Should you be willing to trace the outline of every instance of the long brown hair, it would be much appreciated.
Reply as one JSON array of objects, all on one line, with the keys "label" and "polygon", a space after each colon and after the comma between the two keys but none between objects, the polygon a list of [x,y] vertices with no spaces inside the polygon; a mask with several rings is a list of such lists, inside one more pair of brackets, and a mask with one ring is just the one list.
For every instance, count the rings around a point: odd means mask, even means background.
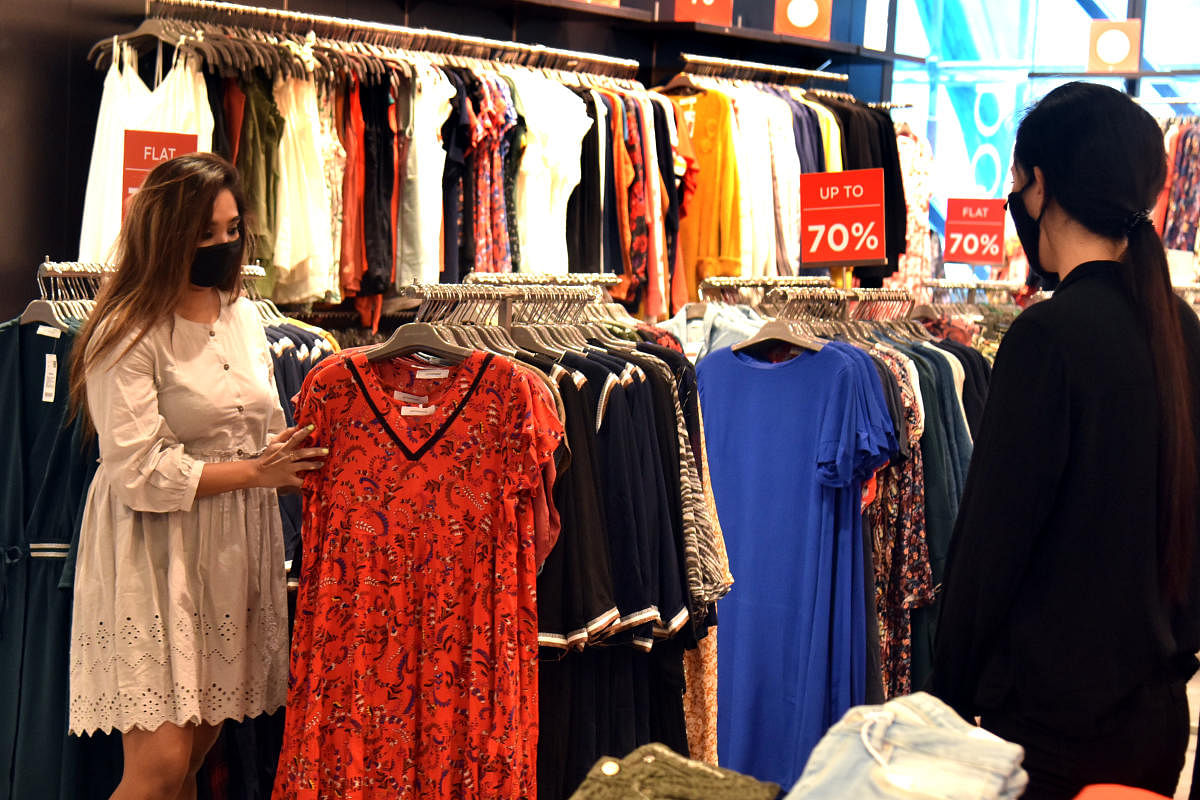
[{"label": "long brown hair", "polygon": [[[71,413],[84,415],[88,432],[92,431],[86,400],[86,377],[89,370],[102,363],[130,332],[137,331],[127,351],[157,324],[170,320],[189,283],[190,270],[200,238],[210,223],[215,200],[223,189],[232,192],[240,215],[244,214],[245,202],[236,170],[227,160],[208,152],[178,157],[157,165],[147,176],[140,190],[131,198],[117,243],[117,268],[98,293],[95,306],[76,341],[70,369]],[[240,276],[234,275],[228,285],[217,287],[236,299],[240,288]],[[244,219],[240,224],[243,257],[246,249]]]},{"label": "long brown hair", "polygon": [[1162,133],[1152,116],[1121,92],[1096,84],[1073,82],[1053,90],[1030,111],[1017,130],[1015,160],[1030,174],[1036,165],[1045,175],[1047,196],[1090,231],[1112,239],[1128,239],[1119,273],[1147,335],[1156,377],[1160,421],[1158,479],[1158,555],[1165,597],[1180,602],[1195,590],[1187,585],[1195,547],[1198,473],[1189,359],[1180,324],[1180,303],[1174,295],[1163,243],[1146,216],[1146,209],[1153,208],[1166,177],[1166,158]]}]

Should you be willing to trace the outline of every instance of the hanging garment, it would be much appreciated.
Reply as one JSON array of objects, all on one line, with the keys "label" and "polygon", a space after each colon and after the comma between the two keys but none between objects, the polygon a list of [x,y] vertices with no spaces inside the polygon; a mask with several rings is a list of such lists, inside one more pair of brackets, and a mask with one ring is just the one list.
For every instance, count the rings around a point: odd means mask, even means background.
[{"label": "hanging garment", "polygon": [[907,229],[905,253],[901,256],[897,273],[884,281],[886,287],[915,291],[921,287],[924,281],[933,277],[933,269],[930,245],[929,209],[932,192],[933,155],[928,141],[917,136],[905,127],[897,132],[897,142],[905,193]]},{"label": "hanging garment", "polygon": [[5,441],[0,462],[0,554],[0,670],[13,677],[0,713],[0,799],[83,796],[71,775],[80,755],[67,736],[66,718],[73,565],[69,558],[83,500],[96,464],[96,447],[84,443],[79,422],[68,417],[69,371],[74,335],[45,325],[21,324],[15,320],[0,325],[1,402],[12,429]]},{"label": "hanging garment", "polygon": [[71,649],[70,726],[76,734],[203,721],[213,723],[277,710],[285,700],[287,633],[283,543],[276,492],[266,489],[243,489],[196,499],[196,490],[204,463],[242,458],[261,450],[284,425],[259,314],[247,299],[222,305],[219,319],[212,326],[175,317],[172,324],[159,324],[131,347],[132,331],[114,350],[118,355],[88,374],[88,401],[98,431],[101,461],[88,496],[77,559]]},{"label": "hanging garment", "polygon": [[128,199],[120,196],[124,180],[124,142],[126,130],[162,131],[197,135],[197,152],[209,152],[212,148],[214,121],[208,101],[206,83],[194,56],[177,53],[170,70],[153,91],[148,90],[137,73],[135,56],[127,49],[122,57],[126,62],[122,71],[111,65],[106,78],[85,199],[81,235],[79,261],[109,264],[120,231],[123,203]]},{"label": "hanging garment", "polygon": [[279,146],[284,133],[285,122],[275,105],[269,80],[259,71],[243,78],[241,88],[245,95],[244,116],[238,147],[237,166],[249,213],[244,227],[248,238],[247,260],[260,262],[266,272],[266,279],[260,283],[260,290],[269,297],[273,292],[276,277],[274,255],[276,220],[278,202]]},{"label": "hanging garment", "polygon": [[390,88],[388,83],[360,86],[360,96],[364,127],[363,229],[364,233],[366,262],[358,291],[358,295],[381,295],[392,281],[392,272],[394,268],[393,231],[391,216],[392,191],[394,180],[394,134],[389,120]]},{"label": "hanging garment", "polygon": [[277,302],[296,303],[323,301],[335,291],[330,283],[334,261],[331,229],[327,222],[332,208],[324,173],[324,160],[318,148],[318,129],[317,86],[310,81],[293,78],[276,82],[274,93],[275,103],[285,123],[278,154],[279,174],[276,188],[278,200],[274,252],[276,280],[273,296]]},{"label": "hanging garment", "polygon": [[398,284],[423,283],[437,283],[442,267],[443,179],[446,163],[446,152],[443,148],[442,129],[451,113],[455,87],[442,72],[428,64],[415,64],[415,77],[412,81],[412,137],[407,156],[401,215],[397,277]]},{"label": "hanging garment", "polygon": [[322,175],[330,205],[330,224],[332,259],[326,281],[326,296],[329,303],[341,302],[341,261],[342,231],[344,222],[343,193],[345,175],[347,168],[347,152],[340,140],[337,131],[336,107],[337,101],[333,87],[321,86],[318,102],[319,126],[317,132],[317,146],[322,165]]},{"label": "hanging garment", "polygon": [[[828,344],[818,352],[808,352],[774,365],[725,348],[709,355],[697,367],[714,496],[739,586],[721,604],[719,742],[721,764],[757,778],[791,786],[818,740],[841,714],[864,699],[866,683],[866,623],[863,540],[860,511],[861,483],[889,459],[896,445],[876,371],[866,355],[846,345]],[[789,490],[778,491],[781,473]]]},{"label": "hanging garment", "polygon": [[741,275],[742,269],[741,187],[737,169],[732,106],[725,96],[715,91],[706,91],[695,96],[671,97],[685,122],[696,155],[698,170],[696,189],[681,220],[679,236],[682,268],[690,298],[697,298],[699,284],[705,277]]},{"label": "hanging garment", "polygon": [[105,76],[86,188],[78,258],[81,262],[110,263],[112,250],[120,231],[123,177],[124,132],[127,124],[134,124],[145,115],[151,93],[137,74],[136,54],[125,44],[113,53],[112,62]]},{"label": "hanging garment", "polygon": [[[514,799],[534,796],[538,709],[537,620],[535,604],[534,523],[528,509],[563,434],[552,400],[510,361],[476,351],[458,366],[434,368],[418,360],[369,363],[363,353],[337,356],[310,374],[298,405],[298,423],[317,425],[313,444],[332,449],[325,468],[305,477],[305,556],[297,607],[285,743],[274,795],[281,797],[442,798],[473,796]],[[395,398],[396,391],[424,398],[419,406]],[[362,469],[377,476],[364,484]]]},{"label": "hanging garment", "polygon": [[526,272],[564,274],[568,271],[567,218],[568,201],[581,179],[582,145],[593,124],[583,100],[560,83],[525,70],[507,72],[515,83],[523,109],[526,129],[525,144],[516,183],[517,220],[521,247],[521,271]]}]

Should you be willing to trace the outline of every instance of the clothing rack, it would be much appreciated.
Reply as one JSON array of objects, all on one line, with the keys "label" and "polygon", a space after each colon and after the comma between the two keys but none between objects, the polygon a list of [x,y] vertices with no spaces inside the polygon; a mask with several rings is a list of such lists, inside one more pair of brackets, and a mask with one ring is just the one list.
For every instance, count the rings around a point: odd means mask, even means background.
[{"label": "clothing rack", "polygon": [[876,102],[868,103],[869,107],[874,109],[883,111],[909,109],[914,108],[913,104],[906,102],[888,102]]},{"label": "clothing rack", "polygon": [[601,287],[541,285],[490,285],[477,284],[413,284],[399,289],[401,296],[422,299],[416,313],[416,321],[452,320],[462,321],[468,318],[476,322],[491,320],[500,327],[509,328],[515,323],[529,322],[531,317],[541,317],[543,312],[553,310],[556,320],[576,319],[585,306],[598,302],[602,294]]},{"label": "clothing rack", "polygon": [[803,80],[819,79],[837,82],[848,82],[850,78],[847,74],[761,63],[685,53],[681,53],[680,57],[683,62],[682,72],[689,74],[750,79],[766,75]]},{"label": "clothing rack", "polygon": [[[249,25],[257,29],[292,35],[308,33],[361,43],[369,54],[371,45],[398,49],[458,54],[470,57],[521,64],[529,67],[591,72],[621,78],[633,78],[641,65],[635,60],[618,58],[592,53],[388,24],[207,0],[146,0],[145,17],[155,20],[176,20],[227,25]],[[95,44],[89,57],[112,47],[111,37]]]},{"label": "clothing rack", "polygon": [[853,103],[857,103],[858,99],[851,93],[822,89],[809,89],[807,91],[816,96]]},{"label": "clothing rack", "polygon": [[850,297],[847,291],[831,287],[810,287],[783,286],[772,289],[768,294],[766,300],[775,310],[774,316],[780,319],[793,320],[808,318],[844,320],[848,318]]},{"label": "clothing rack", "polygon": [[981,280],[966,281],[942,279],[926,279],[921,283],[924,288],[931,290],[932,302],[938,304],[945,301],[946,293],[952,291],[968,291],[967,304],[977,304],[979,292],[1006,292],[1011,294],[1020,290],[1026,284],[1018,281],[1003,281]]},{"label": "clothing rack", "polygon": [[[827,277],[789,276],[777,276],[761,277],[711,277],[703,279],[699,288],[700,296],[706,300],[720,301],[732,304],[747,303],[753,306],[761,306],[770,290],[779,287],[828,287],[832,285],[831,279]],[[754,292],[752,297],[747,290]]]},{"label": "clothing rack", "polygon": [[468,285],[529,286],[542,285],[571,286],[594,286],[609,287],[617,285],[620,281],[620,276],[610,273],[579,273],[557,274],[522,273],[491,273],[473,272],[464,279],[464,283]]},{"label": "clothing rack", "polygon": [[869,288],[842,290],[846,291],[854,305],[850,313],[852,319],[882,319],[889,318],[902,319],[907,318],[915,302],[912,292],[906,289]]},{"label": "clothing rack", "polygon": [[706,278],[702,281],[700,287],[702,291],[706,289],[741,288],[769,288],[794,286],[799,287],[827,287],[832,285],[831,279],[826,276],[782,276],[760,277],[727,277],[720,276]]}]

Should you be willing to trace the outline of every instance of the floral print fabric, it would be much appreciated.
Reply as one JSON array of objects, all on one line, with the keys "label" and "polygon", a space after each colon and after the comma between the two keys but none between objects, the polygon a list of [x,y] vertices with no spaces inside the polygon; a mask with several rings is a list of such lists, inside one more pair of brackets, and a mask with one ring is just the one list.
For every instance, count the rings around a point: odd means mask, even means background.
[{"label": "floral print fabric", "polygon": [[[331,448],[325,466],[305,478],[303,531],[305,554],[297,604],[284,744],[274,798],[363,800],[535,797],[538,702],[535,524],[530,502],[543,488],[543,473],[564,434],[552,402],[532,385],[528,374],[505,359],[477,351],[456,367],[434,367],[416,360],[369,363],[363,352],[343,352],[310,373],[300,394],[296,422],[316,425],[312,445]],[[425,397],[422,406],[403,405],[397,392]]]}]

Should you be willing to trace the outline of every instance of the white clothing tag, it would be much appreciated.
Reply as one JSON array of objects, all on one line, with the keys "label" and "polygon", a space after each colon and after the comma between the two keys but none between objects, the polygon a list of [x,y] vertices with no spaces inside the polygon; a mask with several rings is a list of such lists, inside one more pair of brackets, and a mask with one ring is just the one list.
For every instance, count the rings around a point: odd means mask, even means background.
[{"label": "white clothing tag", "polygon": [[46,325],[39,325],[36,332],[38,335],[45,336],[56,339],[61,337],[62,333],[61,329]]},{"label": "white clothing tag", "polygon": [[423,405],[427,403],[429,399],[428,395],[424,396],[418,396],[399,391],[394,391],[394,397],[397,401],[405,403],[415,403],[421,405]]},{"label": "white clothing tag", "polygon": [[435,404],[434,406],[406,406],[401,408],[401,416],[426,416],[431,415],[436,411],[437,407]]},{"label": "white clothing tag", "polygon": [[451,372],[447,369],[418,369],[415,374],[416,379],[442,379],[448,377]]},{"label": "white clothing tag", "polygon": [[46,361],[44,379],[42,399],[43,402],[54,402],[56,390],[57,368],[57,355],[52,353],[45,356]]}]

